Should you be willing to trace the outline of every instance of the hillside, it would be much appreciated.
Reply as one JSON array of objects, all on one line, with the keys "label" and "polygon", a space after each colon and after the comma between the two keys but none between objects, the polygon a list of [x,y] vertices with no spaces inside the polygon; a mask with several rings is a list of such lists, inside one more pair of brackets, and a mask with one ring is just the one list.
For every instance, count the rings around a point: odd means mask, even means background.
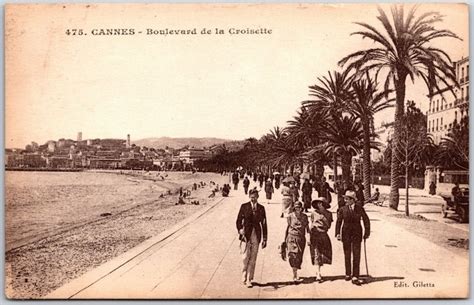
[{"label": "hillside", "polygon": [[197,147],[195,148],[209,147],[216,144],[220,144],[232,141],[232,140],[216,138],[179,138],[163,137],[158,138],[150,138],[140,139],[135,141],[131,141],[132,144],[136,144],[138,146],[145,146],[151,148],[165,148],[166,146],[177,149],[177,148],[181,148],[186,145],[189,145],[189,147]]}]

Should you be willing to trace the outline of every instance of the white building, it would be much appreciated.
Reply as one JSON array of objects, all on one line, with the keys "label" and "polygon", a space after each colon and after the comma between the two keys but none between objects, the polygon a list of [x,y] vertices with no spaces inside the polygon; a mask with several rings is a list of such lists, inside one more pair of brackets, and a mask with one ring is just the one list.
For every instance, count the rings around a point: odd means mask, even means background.
[{"label": "white building", "polygon": [[207,159],[211,156],[210,152],[207,150],[196,148],[191,148],[180,151],[179,155],[179,159],[187,164],[193,164],[195,160],[203,159]]},{"label": "white building", "polygon": [[432,136],[435,143],[438,145],[442,138],[446,136],[451,129],[455,119],[458,123],[461,118],[468,115],[469,93],[469,57],[462,59],[455,63],[456,72],[456,76],[459,86],[453,89],[455,95],[454,96],[449,88],[445,88],[428,96],[430,100],[429,105],[429,109],[427,113],[427,130]]}]

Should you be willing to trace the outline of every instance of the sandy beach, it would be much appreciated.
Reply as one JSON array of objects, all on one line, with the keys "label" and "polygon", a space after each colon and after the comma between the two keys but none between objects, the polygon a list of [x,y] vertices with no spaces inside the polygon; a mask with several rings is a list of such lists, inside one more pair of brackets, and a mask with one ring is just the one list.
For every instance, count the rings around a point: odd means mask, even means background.
[{"label": "sandy beach", "polygon": [[[88,171],[77,173],[24,172],[6,172],[6,288],[8,295],[17,298],[38,298],[86,272],[117,256],[184,219],[218,198],[207,198],[211,192],[210,180],[221,185],[228,182],[228,177],[210,173],[167,172]],[[177,205],[179,188],[191,190],[193,183],[205,185],[192,192],[185,205]],[[189,204],[194,200],[199,200],[199,205]]]}]

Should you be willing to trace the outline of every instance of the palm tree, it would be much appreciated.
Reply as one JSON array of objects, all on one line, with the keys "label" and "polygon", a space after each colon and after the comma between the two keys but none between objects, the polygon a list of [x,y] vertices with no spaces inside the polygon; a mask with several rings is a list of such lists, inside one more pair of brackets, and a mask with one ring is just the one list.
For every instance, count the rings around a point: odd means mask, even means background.
[{"label": "palm tree", "polygon": [[352,85],[354,97],[348,105],[348,109],[353,115],[359,119],[362,125],[364,137],[363,144],[363,176],[364,194],[365,198],[370,198],[371,160],[371,140],[373,132],[373,121],[375,113],[393,106],[394,99],[387,99],[388,92],[382,91],[377,91],[377,83],[373,81],[367,74],[366,79],[361,79],[353,83]]},{"label": "palm tree", "polygon": [[[382,9],[378,8],[379,14],[378,19],[382,24],[385,33],[366,23],[355,23],[361,26],[363,30],[352,33],[372,40],[376,43],[377,47],[355,52],[345,57],[338,63],[342,66],[347,65],[347,69],[354,69],[359,74],[364,74],[369,71],[375,73],[375,80],[383,69],[387,72],[384,88],[386,92],[392,84],[396,95],[396,103],[393,138],[395,143],[399,143],[400,121],[404,113],[404,108],[407,76],[414,82],[416,77],[421,77],[428,88],[430,94],[439,89],[438,83],[443,83],[447,88],[452,88],[451,84],[457,84],[455,74],[454,66],[448,54],[444,51],[429,44],[434,40],[440,38],[460,38],[449,30],[437,30],[434,25],[443,20],[438,12],[428,12],[415,17],[417,6],[412,7],[405,17],[403,6],[393,6],[391,10],[392,16],[392,23]],[[399,164],[396,150],[392,150],[390,208],[398,209],[399,197]]]},{"label": "palm tree", "polygon": [[[321,112],[325,114],[325,120],[332,120],[341,116],[349,100],[352,99],[351,86],[354,76],[349,74],[349,70],[347,69],[341,72],[335,71],[332,72],[328,71],[328,77],[318,77],[318,83],[309,87],[310,89],[310,96],[312,96],[316,99],[305,101],[303,102],[303,106],[307,107],[308,110],[314,114],[321,113]],[[338,162],[337,163],[338,156],[338,152],[332,152],[333,160],[334,179],[336,180],[338,176],[337,168]]]},{"label": "palm tree", "polygon": [[442,138],[435,158],[437,159],[437,164],[443,167],[464,170],[469,170],[469,118],[466,116],[461,119],[459,123],[455,121],[451,130],[446,137]]},{"label": "palm tree", "polygon": [[325,147],[326,153],[330,154],[332,153],[336,153],[341,157],[342,177],[343,183],[349,184],[351,180],[351,169],[352,157],[360,153],[364,136],[362,125],[355,116],[349,115],[337,116],[332,118],[328,123],[324,139],[326,142]]},{"label": "palm tree", "polygon": [[289,144],[300,148],[304,151],[301,157],[302,161],[307,163],[309,165],[315,165],[317,168],[317,173],[322,175],[323,169],[323,155],[321,150],[317,151],[313,150],[311,154],[307,154],[308,151],[317,147],[320,143],[323,136],[324,128],[325,130],[326,117],[324,113],[320,111],[308,111],[306,107],[303,106],[297,113],[293,120],[288,121],[288,126],[286,130],[288,133],[288,140]]}]

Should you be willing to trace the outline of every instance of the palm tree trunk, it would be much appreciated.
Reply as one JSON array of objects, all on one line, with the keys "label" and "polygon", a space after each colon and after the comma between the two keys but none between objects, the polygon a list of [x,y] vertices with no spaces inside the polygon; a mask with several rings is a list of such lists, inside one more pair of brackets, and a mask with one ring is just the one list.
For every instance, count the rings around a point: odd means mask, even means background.
[{"label": "palm tree trunk", "polygon": [[[408,160],[407,161],[406,159],[405,174],[405,185],[406,191],[405,208],[405,212],[406,216],[409,216],[409,171]],[[408,146],[407,144],[406,153],[407,159],[408,159]]]},{"label": "palm tree trunk", "polygon": [[405,92],[406,88],[405,83],[406,79],[406,75],[400,75],[399,80],[395,80],[396,102],[394,129],[392,145],[391,168],[391,179],[390,198],[389,207],[397,211],[399,203],[399,172],[400,162],[401,158],[399,150],[397,148],[399,142],[399,138],[401,133],[401,120],[404,114]]},{"label": "palm tree trunk", "polygon": [[341,164],[342,170],[342,175],[343,185],[350,185],[351,183],[351,168],[352,156],[349,154],[344,154],[346,155],[342,156],[342,166]]},{"label": "palm tree trunk", "polygon": [[315,166],[315,175],[316,177],[320,177],[324,176],[324,164],[322,162],[318,161]]},{"label": "palm tree trunk", "polygon": [[364,192],[364,196],[366,200],[371,197],[371,188],[370,190],[371,184],[371,166],[370,137],[370,125],[367,119],[363,124],[364,135],[363,158],[363,180]]},{"label": "palm tree trunk", "polygon": [[334,182],[337,182],[338,171],[337,168],[337,153],[335,152],[333,152],[333,168]]}]

